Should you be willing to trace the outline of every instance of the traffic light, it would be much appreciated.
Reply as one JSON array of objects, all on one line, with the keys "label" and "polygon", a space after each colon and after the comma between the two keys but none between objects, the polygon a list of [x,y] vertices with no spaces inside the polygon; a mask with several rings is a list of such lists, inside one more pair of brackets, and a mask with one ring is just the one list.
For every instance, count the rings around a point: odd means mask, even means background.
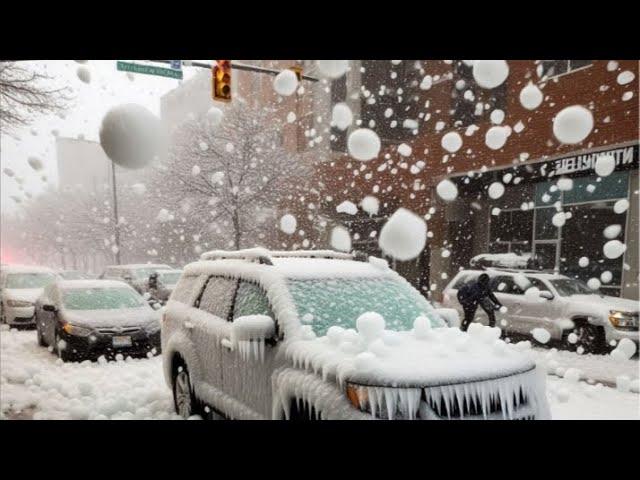
[{"label": "traffic light", "polygon": [[290,67],[289,67],[296,75],[298,81],[299,83],[302,79],[303,69],[301,66],[296,66],[298,65]]},{"label": "traffic light", "polygon": [[213,67],[213,99],[215,100],[227,102],[231,101],[231,60],[217,60],[215,65]]}]

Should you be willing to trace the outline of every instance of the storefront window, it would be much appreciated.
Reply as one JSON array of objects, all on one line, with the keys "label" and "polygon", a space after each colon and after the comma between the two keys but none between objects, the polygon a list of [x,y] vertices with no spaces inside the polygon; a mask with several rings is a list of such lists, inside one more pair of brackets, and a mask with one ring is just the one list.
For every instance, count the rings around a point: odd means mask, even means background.
[{"label": "storefront window", "polygon": [[564,192],[564,198],[563,203],[568,204],[622,198],[626,198],[628,193],[628,172],[615,172],[605,177],[596,176],[573,178],[573,187],[571,190]]},{"label": "storefront window", "polygon": [[559,230],[552,222],[552,218],[557,212],[555,208],[539,208],[535,210],[535,238],[538,240],[549,240],[558,238]]},{"label": "storefront window", "polygon": [[535,206],[550,206],[561,199],[561,191],[556,188],[552,188],[555,182],[542,182],[536,184],[535,197]]}]

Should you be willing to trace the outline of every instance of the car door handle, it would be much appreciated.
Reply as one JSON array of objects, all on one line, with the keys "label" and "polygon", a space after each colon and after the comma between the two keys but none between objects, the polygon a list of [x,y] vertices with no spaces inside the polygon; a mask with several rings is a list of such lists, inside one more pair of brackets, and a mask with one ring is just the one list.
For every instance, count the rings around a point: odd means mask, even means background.
[{"label": "car door handle", "polygon": [[230,339],[226,338],[223,338],[221,341],[221,345],[229,350],[233,351],[233,344]]}]

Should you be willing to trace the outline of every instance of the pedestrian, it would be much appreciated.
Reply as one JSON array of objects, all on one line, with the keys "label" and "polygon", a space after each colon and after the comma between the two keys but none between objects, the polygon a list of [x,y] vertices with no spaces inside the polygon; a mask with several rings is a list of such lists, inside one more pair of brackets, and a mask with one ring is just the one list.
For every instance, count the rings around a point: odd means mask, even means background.
[{"label": "pedestrian", "polygon": [[466,283],[458,290],[457,297],[464,311],[464,318],[461,327],[461,331],[467,331],[470,324],[474,319],[478,304],[484,310],[489,318],[489,323],[490,327],[495,327],[495,310],[499,310],[502,306],[491,290],[490,279],[489,274],[482,273],[476,281],[471,281]]}]

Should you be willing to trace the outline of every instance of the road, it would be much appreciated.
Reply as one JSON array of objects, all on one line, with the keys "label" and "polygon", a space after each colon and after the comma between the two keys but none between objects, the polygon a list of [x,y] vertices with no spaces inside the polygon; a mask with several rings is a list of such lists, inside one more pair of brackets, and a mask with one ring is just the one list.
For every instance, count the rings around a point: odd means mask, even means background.
[{"label": "road", "polygon": [[[88,362],[65,364],[45,348],[38,347],[34,331],[5,330],[0,331],[0,417],[6,419],[178,419],[173,411],[172,396],[164,381],[161,357],[105,362]],[[564,419],[640,419],[640,396],[634,393],[624,392],[601,385],[591,385],[583,381],[575,382],[548,375],[547,390],[553,418]],[[612,368],[607,358],[595,358],[562,352],[534,349],[529,354],[540,357],[550,354],[562,365],[582,367],[584,372],[602,372]],[[620,371],[635,373],[634,378],[638,378],[638,361],[632,360],[615,367]]]}]

